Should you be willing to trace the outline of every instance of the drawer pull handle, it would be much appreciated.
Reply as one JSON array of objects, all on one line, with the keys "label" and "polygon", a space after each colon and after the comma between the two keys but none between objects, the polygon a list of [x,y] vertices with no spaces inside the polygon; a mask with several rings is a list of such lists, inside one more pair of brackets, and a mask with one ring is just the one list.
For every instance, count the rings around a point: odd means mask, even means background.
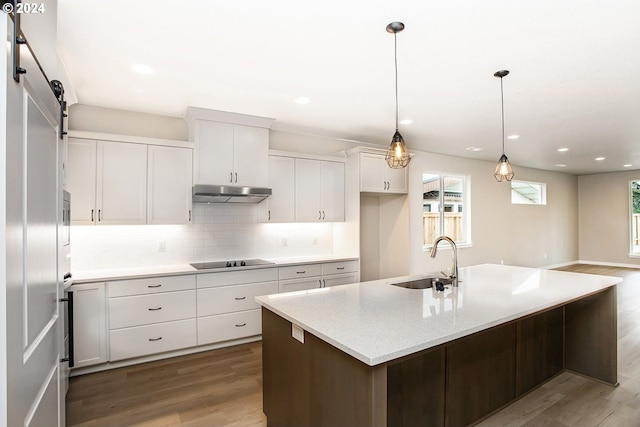
[{"label": "drawer pull handle", "polygon": [[162,286],[163,285],[160,284],[156,285],[148,285],[148,288],[158,288]]},{"label": "drawer pull handle", "polygon": [[343,270],[346,268],[344,267],[337,267],[337,270]]},{"label": "drawer pull handle", "polygon": [[158,341],[162,339],[162,337],[157,337],[159,338],[150,338],[147,340],[152,342],[154,341]]},{"label": "drawer pull handle", "polygon": [[296,274],[304,274],[307,272],[305,271],[296,271]]},{"label": "drawer pull handle", "polygon": [[157,311],[162,309],[162,307],[159,307],[155,308],[148,308],[149,311]]},{"label": "drawer pull handle", "polygon": [[242,327],[246,326],[246,322],[241,324],[237,324],[234,326],[238,327]]},{"label": "drawer pull handle", "polygon": [[246,299],[246,297],[235,297],[235,300],[242,300]]}]

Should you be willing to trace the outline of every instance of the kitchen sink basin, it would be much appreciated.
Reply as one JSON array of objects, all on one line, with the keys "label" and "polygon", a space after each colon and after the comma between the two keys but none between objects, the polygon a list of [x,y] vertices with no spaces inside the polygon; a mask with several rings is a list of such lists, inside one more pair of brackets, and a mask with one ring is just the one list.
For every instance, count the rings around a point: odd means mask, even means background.
[{"label": "kitchen sink basin", "polygon": [[408,282],[392,283],[392,285],[406,288],[411,289],[422,289],[433,288],[435,284],[439,284],[442,286],[451,284],[452,280],[450,279],[439,276],[437,277],[427,277],[420,279],[409,281]]}]

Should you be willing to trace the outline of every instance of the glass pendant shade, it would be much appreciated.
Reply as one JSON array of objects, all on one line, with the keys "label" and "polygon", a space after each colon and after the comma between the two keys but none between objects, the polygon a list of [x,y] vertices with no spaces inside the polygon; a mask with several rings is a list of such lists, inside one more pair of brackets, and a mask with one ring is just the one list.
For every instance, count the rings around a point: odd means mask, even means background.
[{"label": "glass pendant shade", "polygon": [[507,181],[511,181],[514,176],[514,173],[507,157],[504,153],[503,153],[499,160],[499,162],[495,170],[494,177],[499,182]]},{"label": "glass pendant shade", "polygon": [[403,138],[397,129],[393,136],[392,140],[386,155],[385,159],[390,168],[397,169],[405,168],[409,163],[411,159],[410,154],[404,142]]}]

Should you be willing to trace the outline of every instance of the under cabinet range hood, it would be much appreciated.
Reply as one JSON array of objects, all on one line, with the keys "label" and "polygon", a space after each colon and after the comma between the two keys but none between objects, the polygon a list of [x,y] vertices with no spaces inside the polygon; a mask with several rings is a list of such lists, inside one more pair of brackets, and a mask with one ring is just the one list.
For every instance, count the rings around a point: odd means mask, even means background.
[{"label": "under cabinet range hood", "polygon": [[251,203],[258,204],[272,194],[271,188],[251,187],[246,187],[219,185],[195,185],[193,188],[193,203]]}]

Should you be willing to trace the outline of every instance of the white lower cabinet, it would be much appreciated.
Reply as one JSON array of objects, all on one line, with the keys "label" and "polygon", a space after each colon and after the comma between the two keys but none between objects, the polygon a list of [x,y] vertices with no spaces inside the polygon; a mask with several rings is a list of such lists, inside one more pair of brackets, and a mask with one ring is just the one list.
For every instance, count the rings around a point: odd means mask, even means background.
[{"label": "white lower cabinet", "polygon": [[79,368],[107,362],[107,334],[106,289],[104,281],[99,283],[81,284],[72,286],[74,304],[73,308],[74,346],[74,356],[75,368]]},{"label": "white lower cabinet", "polygon": [[115,361],[196,346],[196,319],[188,319],[179,321],[167,322],[135,327],[111,330],[109,335],[110,341],[110,360]]},{"label": "white lower cabinet", "polygon": [[258,337],[262,334],[261,307],[255,301],[256,296],[354,283],[359,279],[359,264],[357,260],[304,264],[276,267],[185,275],[163,276],[74,285],[75,367],[79,368],[111,362],[125,361],[140,357],[193,348],[213,344],[227,345],[236,340]]},{"label": "white lower cabinet", "polygon": [[198,345],[202,345],[220,342],[252,336],[260,335],[262,331],[261,328],[261,309],[255,309],[246,311],[223,314],[198,318]]},{"label": "white lower cabinet", "polygon": [[359,264],[357,260],[349,261],[302,265],[283,267],[279,267],[279,292],[288,292],[343,285],[357,282],[359,277]]},{"label": "white lower cabinet", "polygon": [[198,293],[197,297],[198,317],[198,345],[203,345],[254,336],[261,334],[261,313],[260,306],[255,301],[255,296],[278,293],[278,271],[274,268],[242,271],[213,273],[200,275],[197,279]]},{"label": "white lower cabinet", "polygon": [[195,276],[191,275],[114,281],[109,283],[109,344],[110,361],[115,361],[196,346],[196,301]]}]

